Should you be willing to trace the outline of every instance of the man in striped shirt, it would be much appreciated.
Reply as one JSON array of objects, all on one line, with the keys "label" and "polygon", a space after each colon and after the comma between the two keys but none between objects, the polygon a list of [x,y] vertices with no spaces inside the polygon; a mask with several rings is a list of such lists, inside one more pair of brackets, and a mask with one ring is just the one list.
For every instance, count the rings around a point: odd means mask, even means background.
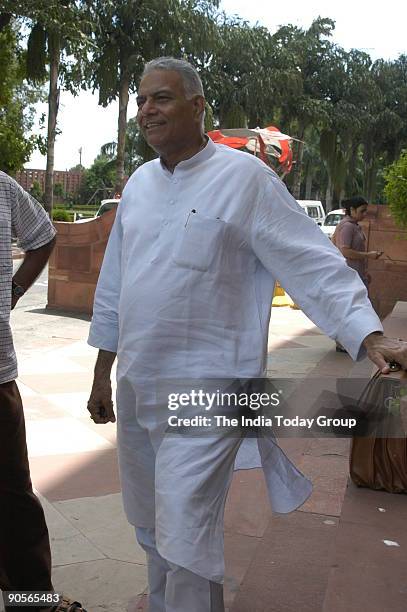
[{"label": "man in striped shirt", "polygon": [[[51,558],[48,532],[42,507],[32,489],[27,452],[24,417],[21,399],[15,380],[17,376],[17,364],[10,326],[10,312],[15,306],[19,298],[27,291],[46,264],[54,246],[56,232],[45,210],[9,176],[0,171],[0,501],[0,589],[4,591],[53,591],[51,579]],[[16,236],[20,247],[25,251],[24,260],[14,276],[11,246],[12,236]],[[80,611],[84,609],[69,601],[66,607],[57,606],[46,610],[65,610]],[[32,611],[44,609],[30,607]]]}]

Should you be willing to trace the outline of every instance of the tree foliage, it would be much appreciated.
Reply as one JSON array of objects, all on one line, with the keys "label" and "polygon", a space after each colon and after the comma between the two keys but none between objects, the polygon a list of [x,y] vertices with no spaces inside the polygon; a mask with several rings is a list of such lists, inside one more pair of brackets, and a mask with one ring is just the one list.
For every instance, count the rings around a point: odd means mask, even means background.
[{"label": "tree foliage", "polygon": [[[49,81],[47,138],[46,142],[47,156],[44,202],[46,210],[51,214],[53,205],[53,194],[54,149],[57,132],[57,121],[60,87],[65,79],[68,88],[76,92],[79,85],[78,68],[82,60],[86,61],[89,40],[86,34],[90,29],[89,13],[87,0],[3,0],[2,5],[3,15],[11,15],[20,20],[25,28],[29,30],[26,57],[26,74],[28,81],[35,84],[40,83],[47,77]],[[74,69],[70,72],[72,64]]]},{"label": "tree foliage", "polygon": [[113,196],[114,192],[115,176],[115,158],[104,153],[100,153],[96,158],[90,168],[85,170],[80,192],[80,198],[82,202],[87,203],[93,198],[97,203],[101,199]]},{"label": "tree foliage", "polygon": [[34,110],[34,103],[40,99],[41,95],[40,88],[28,86],[24,81],[25,72],[24,65],[24,53],[20,46],[17,32],[11,20],[9,20],[0,31],[0,169],[11,174],[23,167],[24,163],[28,161],[33,150],[38,144],[38,139],[34,136],[29,136],[29,132],[33,124]]},{"label": "tree foliage", "polygon": [[43,193],[41,189],[40,184],[37,180],[34,180],[30,190],[30,193],[32,197],[41,202],[43,198]]},{"label": "tree foliage", "polygon": [[[117,142],[106,144],[98,166],[110,187],[112,168],[116,168],[115,191],[120,191],[125,177],[138,165],[155,155],[144,141],[134,120],[127,121],[128,96],[135,92],[145,63],[154,57],[168,55],[188,59],[196,66],[202,78],[207,99],[205,129],[217,127],[263,127],[272,124],[296,138],[294,146],[294,170],[285,179],[295,196],[324,200],[327,210],[338,206],[344,197],[363,192],[370,201],[384,202],[384,168],[396,160],[407,146],[407,55],[392,61],[378,60],[373,62],[368,54],[356,49],[346,50],[333,42],[334,20],[319,16],[308,29],[286,24],[273,33],[258,25],[252,26],[238,17],[230,17],[219,11],[219,0],[3,0],[0,15],[0,31],[7,27],[13,14],[23,18],[23,27],[30,32],[26,56],[28,73],[32,82],[41,82],[45,74],[52,82],[48,129],[49,169],[51,174],[59,88],[64,87],[73,92],[89,87],[98,91],[100,104],[106,106],[118,99],[119,105]],[[14,114],[21,119],[21,108],[15,103],[9,113],[9,132],[3,127],[4,113],[0,118],[3,134],[3,157],[14,158],[7,149],[15,137],[22,148],[12,147],[20,164],[30,149],[26,139],[21,141],[22,128]]]},{"label": "tree foliage", "polygon": [[94,0],[93,8],[96,27],[94,33],[93,67],[90,72],[90,80],[93,88],[99,91],[99,103],[104,106],[118,98],[119,102],[118,133],[116,155],[116,191],[121,192],[123,186],[125,157],[125,143],[129,94],[135,91],[145,63],[160,55],[185,55],[193,49],[199,53],[210,47],[212,34],[217,31],[211,10],[219,3],[215,0],[146,0],[142,2],[138,0]]},{"label": "tree foliage", "polygon": [[388,167],[385,173],[385,179],[386,183],[385,188],[385,192],[390,208],[392,214],[397,224],[407,229],[407,150],[404,150],[396,161]]}]

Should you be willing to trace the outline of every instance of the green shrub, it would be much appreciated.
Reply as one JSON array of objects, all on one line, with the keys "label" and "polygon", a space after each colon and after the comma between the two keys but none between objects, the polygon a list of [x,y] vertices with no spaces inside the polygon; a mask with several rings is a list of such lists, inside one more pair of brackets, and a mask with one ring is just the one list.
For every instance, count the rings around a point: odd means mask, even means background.
[{"label": "green shrub", "polygon": [[386,169],[385,176],[386,184],[384,190],[392,215],[397,225],[407,228],[407,150],[404,150],[398,160],[397,160]]},{"label": "green shrub", "polygon": [[73,216],[71,213],[64,209],[60,208],[54,208],[52,212],[52,215],[53,221],[60,221],[69,222],[73,221]]}]

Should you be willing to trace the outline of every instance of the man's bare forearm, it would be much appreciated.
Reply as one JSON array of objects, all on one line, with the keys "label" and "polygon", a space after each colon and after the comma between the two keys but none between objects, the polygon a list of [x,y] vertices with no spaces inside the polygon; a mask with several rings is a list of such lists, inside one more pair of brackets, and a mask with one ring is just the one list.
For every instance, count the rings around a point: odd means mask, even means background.
[{"label": "man's bare forearm", "polygon": [[116,357],[116,353],[102,349],[99,349],[94,372],[95,376],[105,378],[106,376],[110,376],[111,371]]},{"label": "man's bare forearm", "polygon": [[15,274],[13,280],[26,291],[33,283],[45,266],[55,245],[55,237],[50,242],[39,248],[25,253],[24,259],[21,265]]}]

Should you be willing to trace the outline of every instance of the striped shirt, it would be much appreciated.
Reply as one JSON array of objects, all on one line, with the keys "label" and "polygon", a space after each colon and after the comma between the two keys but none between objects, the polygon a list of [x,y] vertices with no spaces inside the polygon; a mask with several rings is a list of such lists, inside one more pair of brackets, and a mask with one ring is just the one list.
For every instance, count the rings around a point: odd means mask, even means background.
[{"label": "striped shirt", "polygon": [[55,230],[47,214],[40,204],[21,188],[17,182],[4,173],[0,171],[0,384],[14,380],[17,376],[17,363],[10,326],[11,290],[13,271],[11,244],[12,235],[17,237],[19,247],[25,251],[35,250],[50,242],[55,234]]}]

